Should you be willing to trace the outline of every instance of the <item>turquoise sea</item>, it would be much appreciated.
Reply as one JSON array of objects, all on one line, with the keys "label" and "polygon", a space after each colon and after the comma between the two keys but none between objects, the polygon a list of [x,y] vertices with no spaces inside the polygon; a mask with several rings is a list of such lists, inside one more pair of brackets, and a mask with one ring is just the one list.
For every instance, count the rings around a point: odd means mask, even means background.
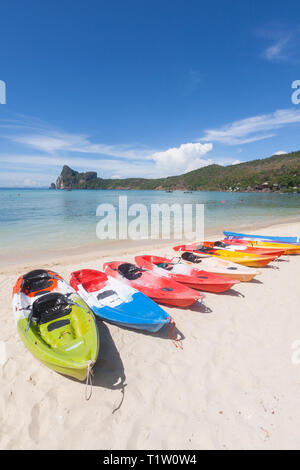
[{"label": "turquoise sea", "polygon": [[[0,234],[1,258],[6,260],[20,258],[44,253],[48,251],[68,253],[68,251],[79,251],[92,246],[100,248],[106,242],[97,238],[96,233],[96,226],[100,219],[96,214],[96,209],[100,203],[112,203],[117,209],[119,196],[128,196],[128,205],[135,203],[143,203],[148,209],[152,203],[183,204],[205,204],[205,234],[208,235],[226,229],[243,229],[257,227],[299,218],[300,214],[300,195],[253,193],[195,192],[190,194],[179,191],[168,193],[161,191],[144,191],[82,190],[64,191],[41,189],[0,189]],[[121,243],[117,240],[115,244]]]}]

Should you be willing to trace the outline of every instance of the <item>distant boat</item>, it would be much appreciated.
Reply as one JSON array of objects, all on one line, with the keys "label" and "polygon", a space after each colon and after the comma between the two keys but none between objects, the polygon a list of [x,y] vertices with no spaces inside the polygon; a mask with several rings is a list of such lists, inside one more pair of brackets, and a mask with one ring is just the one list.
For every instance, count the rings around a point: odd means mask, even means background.
[{"label": "distant boat", "polygon": [[174,191],[172,190],[166,190],[166,193],[172,193]]}]

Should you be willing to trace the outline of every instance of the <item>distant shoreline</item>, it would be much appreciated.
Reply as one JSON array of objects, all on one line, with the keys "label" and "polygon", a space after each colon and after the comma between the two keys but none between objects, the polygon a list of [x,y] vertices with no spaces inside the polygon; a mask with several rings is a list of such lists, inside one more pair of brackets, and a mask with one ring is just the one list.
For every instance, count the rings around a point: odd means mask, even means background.
[{"label": "distant shoreline", "polygon": [[[275,190],[274,191],[260,190],[243,190],[235,191],[210,189],[204,190],[174,189],[173,188],[172,192],[184,192],[188,191],[189,194],[194,193],[214,192],[219,193],[226,193],[249,194],[274,194],[291,195],[296,194],[292,191],[288,191],[284,192]],[[124,188],[72,188],[71,191],[144,191],[153,191],[166,192],[166,189],[146,189]],[[69,190],[67,189],[54,189],[47,187],[0,187],[0,190],[40,190],[66,192]]]},{"label": "distant shoreline", "polygon": [[225,166],[214,163],[188,172],[173,176],[153,178],[138,177],[124,178],[104,178],[95,171],[78,172],[65,164],[55,182],[50,183],[51,189],[124,189],[128,190],[135,189],[172,191],[176,190],[191,191],[201,190],[206,191],[265,191],[300,191],[300,151],[287,154],[275,155],[268,158],[258,159]]}]

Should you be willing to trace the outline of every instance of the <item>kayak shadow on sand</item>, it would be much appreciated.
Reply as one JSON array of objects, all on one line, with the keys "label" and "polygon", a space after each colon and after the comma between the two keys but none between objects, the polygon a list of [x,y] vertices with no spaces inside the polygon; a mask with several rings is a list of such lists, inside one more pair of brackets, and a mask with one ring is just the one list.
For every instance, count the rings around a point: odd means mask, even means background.
[{"label": "kayak shadow on sand", "polygon": [[218,296],[225,296],[240,297],[244,298],[246,296],[237,290],[232,288],[222,293],[217,293]]},{"label": "kayak shadow on sand", "polygon": [[[100,350],[98,358],[93,370],[93,376],[92,380],[93,386],[107,388],[113,390],[120,390],[122,395],[120,402],[116,408],[111,412],[113,414],[120,409],[125,398],[126,377],[122,360],[113,340],[109,330],[105,323],[103,321],[96,319],[99,330],[100,342]],[[169,334],[171,325],[165,325],[161,330],[156,333],[152,333],[140,330],[133,330],[137,333],[172,340]],[[182,340],[186,337],[175,327],[173,333],[178,339]],[[128,328],[118,326],[124,330],[128,330]]]},{"label": "kayak shadow on sand", "polygon": [[278,270],[281,268],[278,266],[276,266],[272,264],[270,264],[266,266],[265,265],[263,269],[265,270],[267,269],[271,270],[269,269]]},{"label": "kayak shadow on sand", "polygon": [[197,302],[192,305],[192,306],[185,309],[193,312],[197,312],[205,314],[208,314],[213,313],[213,310],[208,306],[204,303]]},{"label": "kayak shadow on sand", "polygon": [[123,363],[119,353],[112,338],[109,330],[105,323],[97,319],[97,325],[99,330],[100,342],[100,349],[98,358],[93,370],[94,373],[92,381],[94,386],[106,388],[113,390],[121,390],[124,395],[124,388],[126,385],[126,378]]},{"label": "kayak shadow on sand", "polygon": [[[164,339],[172,341],[172,337],[170,335],[170,331],[172,327],[170,323],[166,323],[158,332],[152,333],[154,332],[149,332],[145,330],[134,329],[123,326],[118,325],[119,328],[125,331],[129,330],[133,331],[137,334],[141,334],[146,336],[150,336],[156,338]],[[176,325],[173,331],[174,336],[182,340],[186,339],[182,332],[178,329]]]},{"label": "kayak shadow on sand", "polygon": [[248,283],[251,284],[259,284],[263,285],[263,282],[261,280],[257,279],[253,279]]},{"label": "kayak shadow on sand", "polygon": [[[122,390],[122,394],[126,383],[126,378],[122,361],[108,328],[103,321],[96,319],[97,326],[99,330],[100,344],[99,354],[96,362],[93,368],[92,381],[92,385],[110,389],[113,390]],[[64,374],[59,374],[72,381],[84,383],[73,377],[68,376]]]}]

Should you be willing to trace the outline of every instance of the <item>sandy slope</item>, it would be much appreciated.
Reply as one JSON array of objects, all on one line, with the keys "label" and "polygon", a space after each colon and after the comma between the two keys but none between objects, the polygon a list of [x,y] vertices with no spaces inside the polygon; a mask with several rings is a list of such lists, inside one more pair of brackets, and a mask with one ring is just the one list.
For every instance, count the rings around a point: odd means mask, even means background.
[{"label": "sandy slope", "polygon": [[[168,338],[168,328],[155,335],[139,333],[99,322],[101,345],[101,351],[95,370],[93,394],[89,402],[84,400],[84,385],[61,376],[49,370],[32,357],[17,336],[11,309],[11,289],[18,275],[37,266],[25,266],[0,271],[0,309],[1,313],[0,346],[0,449],[36,449],[40,448],[77,449],[178,449],[241,449],[300,448],[300,366],[291,364],[292,343],[300,338],[299,278],[300,256],[273,263],[273,268],[266,268],[258,281],[240,285],[226,295],[206,294],[206,306],[183,310],[167,308],[176,321],[179,332],[183,335],[183,350],[176,349]],[[85,267],[99,268],[109,257],[96,260],[57,261],[45,266],[56,270],[67,279],[73,270]],[[268,232],[285,235],[300,234],[300,223],[269,228]],[[172,253],[170,248],[155,249],[156,253]],[[133,259],[132,255],[123,255],[122,259]]]}]

